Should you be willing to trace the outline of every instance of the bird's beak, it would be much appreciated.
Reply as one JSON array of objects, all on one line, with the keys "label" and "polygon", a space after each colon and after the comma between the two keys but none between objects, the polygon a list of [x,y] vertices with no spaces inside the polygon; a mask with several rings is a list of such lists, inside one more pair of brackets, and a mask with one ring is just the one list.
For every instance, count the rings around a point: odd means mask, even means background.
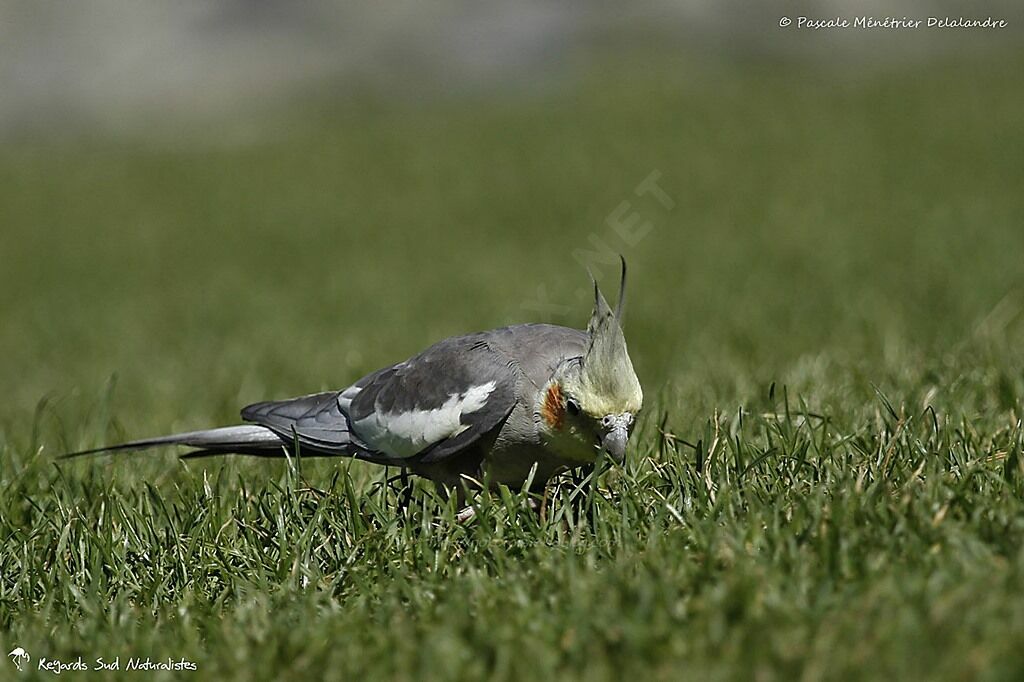
[{"label": "bird's beak", "polygon": [[632,422],[632,415],[625,414],[606,417],[607,428],[601,440],[601,446],[612,458],[617,464],[622,464],[624,460]]}]

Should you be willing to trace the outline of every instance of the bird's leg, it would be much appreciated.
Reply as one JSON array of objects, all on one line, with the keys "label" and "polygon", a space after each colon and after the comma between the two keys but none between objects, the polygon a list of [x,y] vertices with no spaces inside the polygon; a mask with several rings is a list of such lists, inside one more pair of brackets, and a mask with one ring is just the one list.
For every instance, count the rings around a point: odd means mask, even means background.
[{"label": "bird's leg", "polygon": [[[408,509],[411,503],[412,495],[412,488],[407,468],[402,467],[398,475],[385,478],[384,485],[396,494],[397,502],[397,508],[403,512]],[[396,481],[401,484],[401,489],[395,486]]]},{"label": "bird's leg", "polygon": [[404,511],[408,509],[411,503],[412,497],[412,486],[411,486],[407,468],[402,466],[400,473],[400,478],[403,488],[403,494],[400,503],[400,508]]}]

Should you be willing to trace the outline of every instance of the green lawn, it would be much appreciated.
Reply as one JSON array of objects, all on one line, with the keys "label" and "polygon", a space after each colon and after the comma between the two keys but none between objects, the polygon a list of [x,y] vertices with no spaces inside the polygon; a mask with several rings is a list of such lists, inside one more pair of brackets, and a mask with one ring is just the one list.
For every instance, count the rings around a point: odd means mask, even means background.
[{"label": "green lawn", "polygon": [[[246,680],[312,675],[333,679],[750,679],[1021,679],[1024,669],[1024,58],[994,54],[873,74],[839,73],[780,65],[636,60],[540,92],[399,101],[319,99],[241,133],[228,123],[125,139],[69,132],[5,142],[0,163],[0,641],[4,654],[19,645],[38,659],[187,658],[199,667],[190,679]],[[583,326],[589,313],[586,274],[574,250],[624,253],[633,274],[625,333],[648,399],[626,468],[604,471],[589,496],[567,480],[551,491],[546,518],[523,512],[517,493],[484,497],[477,519],[462,525],[429,484],[420,484],[405,511],[379,469],[345,462],[220,460],[180,463],[171,451],[55,464],[56,454],[126,438],[231,423],[246,403],[336,388],[448,335],[533,319]],[[664,196],[634,190],[656,170]],[[597,261],[595,269],[614,295],[615,268]],[[639,216],[626,238],[606,220]],[[3,659],[0,679],[16,674]]]}]

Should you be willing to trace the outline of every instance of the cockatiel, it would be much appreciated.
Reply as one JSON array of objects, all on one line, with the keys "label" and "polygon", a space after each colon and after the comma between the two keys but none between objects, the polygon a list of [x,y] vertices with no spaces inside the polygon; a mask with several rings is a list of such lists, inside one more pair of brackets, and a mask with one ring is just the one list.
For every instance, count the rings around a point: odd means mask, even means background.
[{"label": "cockatiel", "polygon": [[371,373],[346,388],[287,400],[256,403],[240,412],[247,424],[176,434],[72,453],[68,457],[107,451],[131,451],[175,444],[195,448],[184,456],[231,454],[278,456],[284,455],[349,457],[404,469],[447,486],[458,487],[465,475],[476,481],[522,487],[536,465],[533,486],[540,486],[557,473],[593,463],[602,449],[621,464],[636,416],[642,405],[642,390],[628,354],[620,320],[625,296],[626,269],[624,259],[617,311],[612,311],[594,282],[595,305],[586,332],[548,324],[523,324],[445,339],[409,359]]}]

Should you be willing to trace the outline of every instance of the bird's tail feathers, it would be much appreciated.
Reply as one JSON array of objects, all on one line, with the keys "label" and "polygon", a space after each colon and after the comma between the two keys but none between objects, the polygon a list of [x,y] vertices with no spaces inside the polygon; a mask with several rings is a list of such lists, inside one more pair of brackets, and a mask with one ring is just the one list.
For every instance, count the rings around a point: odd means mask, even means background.
[{"label": "bird's tail feathers", "polygon": [[120,444],[91,449],[62,455],[59,459],[65,459],[107,452],[130,451],[139,451],[162,446],[179,445],[197,448],[197,451],[186,455],[197,456],[229,453],[273,456],[279,454],[284,441],[271,430],[259,425],[239,425],[175,434],[153,438],[130,441]]}]

